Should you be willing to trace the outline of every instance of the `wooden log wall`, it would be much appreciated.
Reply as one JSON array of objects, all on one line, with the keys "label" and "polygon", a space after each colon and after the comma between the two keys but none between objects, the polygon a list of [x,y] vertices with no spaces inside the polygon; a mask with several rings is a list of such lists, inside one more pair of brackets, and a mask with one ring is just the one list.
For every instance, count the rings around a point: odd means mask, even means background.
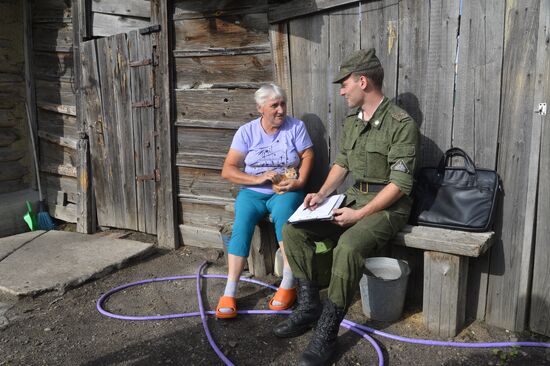
[{"label": "wooden log wall", "polygon": [[267,13],[267,1],[247,0],[211,1],[193,0],[175,2],[170,15],[173,35],[175,119],[177,135],[176,159],[179,203],[179,222],[183,245],[223,247],[219,231],[222,225],[233,219],[232,206],[238,187],[223,180],[220,175],[223,162],[237,128],[256,117],[257,113],[253,95],[256,89],[263,83],[273,81],[273,70]]},{"label": "wooden log wall", "polygon": [[347,110],[330,79],[344,56],[357,48],[375,47],[386,71],[384,92],[407,110],[420,126],[422,137],[421,165],[433,166],[445,150],[452,146],[462,147],[471,155],[478,167],[496,169],[502,178],[504,190],[495,227],[498,239],[491,253],[470,263],[467,307],[468,315],[508,329],[523,330],[531,316],[531,329],[548,334],[550,326],[548,315],[548,283],[550,257],[544,241],[547,236],[549,178],[543,167],[548,164],[548,134],[542,117],[533,114],[539,103],[548,102],[548,74],[550,59],[548,55],[548,0],[534,0],[519,2],[511,0],[463,1],[461,14],[459,0],[428,2],[422,0],[378,1],[315,0],[306,2],[294,0],[271,6],[268,12],[275,46],[274,59],[278,72],[274,79],[288,82],[295,116],[321,124],[326,132],[330,159],[335,157],[342,120]]},{"label": "wooden log wall", "polygon": [[36,107],[34,111],[36,118],[41,180],[43,190],[46,195],[51,215],[59,219],[69,222],[77,222],[76,204],[77,200],[77,148],[78,136],[77,115],[73,60],[73,26],[70,0],[32,0],[30,12],[32,28],[31,35],[32,39],[31,62]]},{"label": "wooden log wall", "polygon": [[99,37],[104,37],[121,33],[127,33],[133,30],[148,27],[151,23],[151,2],[148,0],[126,0],[122,1],[116,0],[94,0],[89,2],[89,9],[84,12],[88,22],[91,34],[88,36]]},{"label": "wooden log wall", "polygon": [[24,25],[24,9],[21,2],[5,2],[0,2],[0,57],[1,61],[0,66],[0,194],[21,190],[29,187],[33,178],[32,169],[32,162],[27,124],[27,119],[24,106],[25,96],[23,33]]}]

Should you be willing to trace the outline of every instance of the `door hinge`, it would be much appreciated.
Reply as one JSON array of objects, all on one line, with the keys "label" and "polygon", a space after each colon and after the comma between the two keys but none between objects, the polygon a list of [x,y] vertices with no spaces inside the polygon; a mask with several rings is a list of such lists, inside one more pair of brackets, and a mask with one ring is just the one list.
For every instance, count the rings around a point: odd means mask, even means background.
[{"label": "door hinge", "polygon": [[142,28],[139,31],[141,35],[143,35],[160,32],[161,30],[161,25],[159,24],[155,25],[153,25],[148,27]]},{"label": "door hinge", "polygon": [[153,173],[153,174],[138,176],[136,176],[136,181],[154,181],[159,182],[160,180],[160,173],[159,169],[155,169]]},{"label": "door hinge", "polygon": [[144,58],[146,59],[135,61],[133,61],[129,63],[129,66],[132,67],[146,66],[152,64],[153,61],[152,58]]},{"label": "door hinge", "polygon": [[144,100],[140,101],[132,103],[132,107],[137,108],[141,108],[150,107],[154,106],[154,103],[150,100]]}]

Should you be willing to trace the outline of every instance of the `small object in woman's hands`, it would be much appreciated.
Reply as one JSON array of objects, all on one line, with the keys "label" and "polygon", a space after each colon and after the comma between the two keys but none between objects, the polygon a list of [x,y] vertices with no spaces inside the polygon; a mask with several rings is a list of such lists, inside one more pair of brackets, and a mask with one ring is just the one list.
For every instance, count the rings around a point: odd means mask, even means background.
[{"label": "small object in woman's hands", "polygon": [[282,174],[278,174],[272,178],[272,187],[275,192],[277,192],[278,191],[276,186],[282,182],[289,179],[297,179],[298,175],[296,169],[293,167],[289,167],[291,168],[286,168],[284,173]]}]

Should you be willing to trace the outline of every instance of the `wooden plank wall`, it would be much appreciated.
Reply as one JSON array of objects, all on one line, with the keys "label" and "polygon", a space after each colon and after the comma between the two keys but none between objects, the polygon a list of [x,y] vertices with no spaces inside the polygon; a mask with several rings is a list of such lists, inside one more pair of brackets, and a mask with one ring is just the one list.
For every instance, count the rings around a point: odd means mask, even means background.
[{"label": "wooden plank wall", "polygon": [[[541,129],[541,153],[532,150],[532,116],[538,102],[548,101],[548,1],[534,0],[526,1],[463,1],[459,37],[460,0],[429,2],[420,0],[352,2],[314,0],[293,13],[292,6],[298,6],[296,1],[273,6],[269,11],[271,28],[289,32],[273,32],[277,39],[288,39],[289,66],[278,69],[289,69],[288,76],[275,75],[277,80],[290,80],[294,114],[299,117],[315,115],[320,125],[327,129],[329,156],[333,157],[337,149],[340,123],[346,112],[330,79],[344,54],[359,42],[363,49],[374,45],[386,69],[385,92],[406,109],[419,124],[423,135],[421,165],[434,165],[445,150],[452,146],[462,147],[473,157],[478,167],[497,169],[503,180],[504,192],[495,228],[499,237],[491,253],[470,263],[469,276],[468,316],[486,320],[491,324],[520,331],[526,324],[534,253],[536,260],[537,279],[534,283],[531,307],[540,314],[546,314],[548,309],[547,284],[549,260],[544,242],[534,244],[528,232],[536,227],[537,241],[547,236],[548,207],[544,202],[548,201],[548,176],[542,169],[538,181],[538,200],[527,199],[527,186],[533,187],[533,159],[540,158],[541,167],[548,164],[547,129]],[[275,52],[275,65],[284,65],[284,54]],[[547,317],[538,331],[548,332],[550,321]],[[539,210],[536,215],[528,215],[536,206]],[[536,217],[540,224],[536,225],[529,217]]]},{"label": "wooden plank wall", "polygon": [[39,140],[41,180],[49,205],[51,216],[70,222],[76,222],[77,185],[76,178],[78,128],[76,118],[76,101],[74,83],[73,56],[72,52],[73,36],[71,0],[31,0],[33,74],[36,97],[37,133]]},{"label": "wooden plank wall", "polygon": [[26,10],[22,2],[0,2],[0,57],[2,61],[0,68],[0,194],[22,190],[29,187],[34,178],[29,137],[26,114],[24,105],[25,97],[25,53],[23,48],[24,36],[24,14]]},{"label": "wooden plank wall", "polygon": [[267,1],[248,0],[210,1],[176,1],[169,15],[173,34],[175,121],[177,139],[176,154],[179,207],[179,223],[183,244],[200,246],[221,247],[222,243],[219,231],[222,225],[233,219],[232,205],[238,188],[220,177],[221,168],[234,134],[239,126],[257,117],[257,113],[253,95],[256,89],[263,83],[273,81],[273,70],[267,13]]},{"label": "wooden plank wall", "polygon": [[98,37],[104,37],[121,33],[126,33],[138,29],[148,27],[151,23],[151,2],[148,0],[126,0],[122,1],[114,0],[92,0],[91,5],[90,14],[88,14],[91,32],[91,36]]}]

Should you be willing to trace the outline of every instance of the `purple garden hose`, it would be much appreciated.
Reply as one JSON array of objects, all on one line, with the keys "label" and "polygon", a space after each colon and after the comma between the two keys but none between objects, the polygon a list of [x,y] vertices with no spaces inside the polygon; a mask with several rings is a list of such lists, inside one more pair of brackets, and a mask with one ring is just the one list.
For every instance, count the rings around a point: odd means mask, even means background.
[{"label": "purple garden hose", "polygon": [[[200,316],[206,335],[211,346],[221,360],[227,365],[235,365],[219,350],[211,335],[206,320],[206,315],[214,315],[216,311],[205,311],[200,293],[200,278],[220,278],[227,279],[226,275],[206,275],[200,274],[207,264],[206,260],[198,268],[196,275],[188,275],[149,279],[126,284],[115,288],[102,295],[97,302],[96,307],[99,312],[108,317],[124,320],[132,320],[137,321],[170,319],[186,317]],[[199,312],[194,312],[153,316],[129,316],[116,314],[109,312],[103,308],[105,301],[113,294],[127,288],[148,283],[156,282],[180,280],[183,279],[196,279],[197,297],[199,305]],[[433,346],[442,346],[468,348],[522,347],[541,347],[550,348],[550,343],[538,342],[506,342],[484,343],[473,343],[442,341],[418,339],[403,337],[384,332],[362,325],[344,319],[340,325],[358,334],[369,342],[374,348],[378,356],[379,366],[384,366],[384,361],[382,351],[380,347],[377,343],[368,333],[403,342]],[[268,310],[239,310],[238,314],[291,314],[289,310],[278,311]],[[268,284],[260,281],[246,278],[242,278],[239,280],[264,286],[276,291],[277,287]]]}]

